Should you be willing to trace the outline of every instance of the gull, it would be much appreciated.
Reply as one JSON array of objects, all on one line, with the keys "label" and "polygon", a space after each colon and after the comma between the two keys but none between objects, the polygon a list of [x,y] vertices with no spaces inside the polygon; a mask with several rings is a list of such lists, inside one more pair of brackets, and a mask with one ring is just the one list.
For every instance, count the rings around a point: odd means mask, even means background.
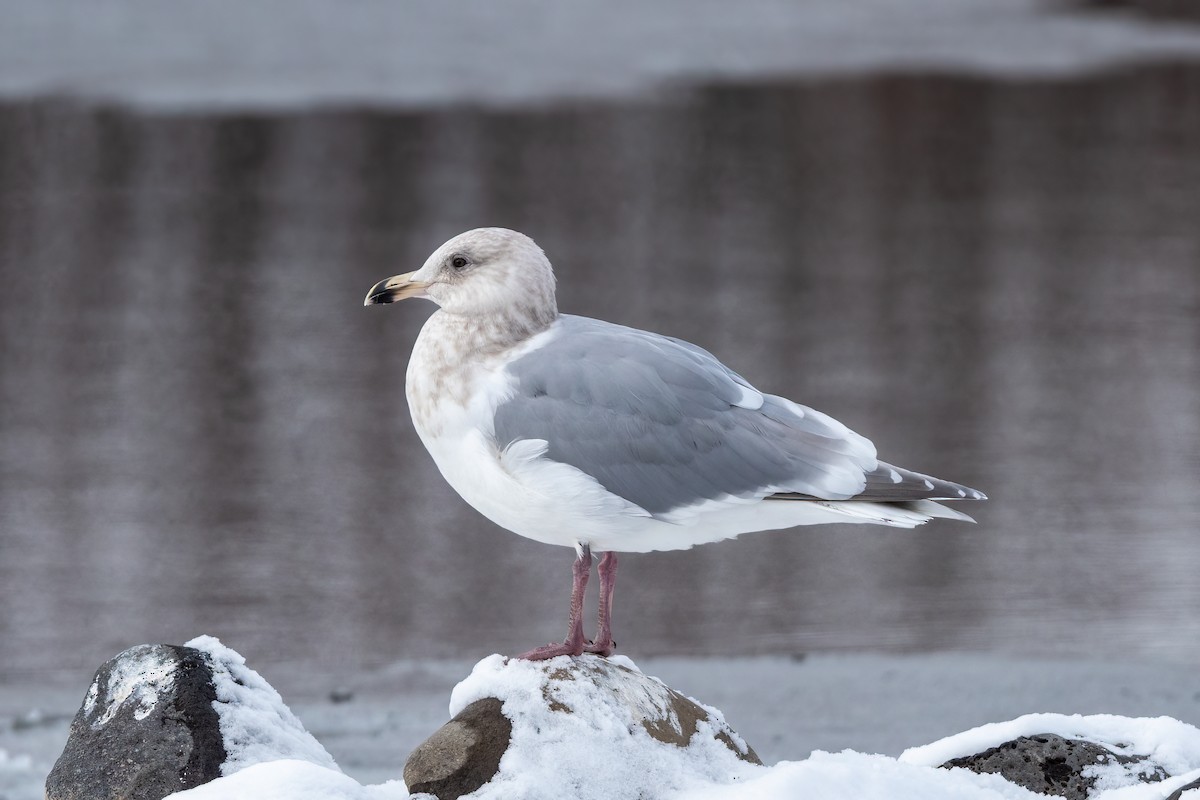
[{"label": "gull", "polygon": [[[541,248],[529,236],[504,228],[480,228],[457,235],[435,250],[420,269],[383,280],[371,287],[363,305],[387,304],[418,296],[440,306],[421,327],[406,372],[406,395],[414,427],[445,479],[468,503],[497,525],[533,540],[575,548],[568,634],[563,642],[544,645],[518,657],[533,660],[613,652],[612,609],[618,553],[683,549],[748,533],[822,523],[863,523],[910,528],[936,518],[974,520],[935,501],[986,498],[980,491],[879,461],[873,443],[820,411],[760,391],[705,350],[683,340],[557,311],[554,270]],[[594,552],[600,553],[598,636],[585,640],[581,615]]]}]

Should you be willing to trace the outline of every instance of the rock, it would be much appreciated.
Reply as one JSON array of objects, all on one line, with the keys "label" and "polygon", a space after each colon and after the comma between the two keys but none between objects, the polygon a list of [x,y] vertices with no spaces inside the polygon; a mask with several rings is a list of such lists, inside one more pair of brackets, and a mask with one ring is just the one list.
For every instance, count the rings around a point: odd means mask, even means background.
[{"label": "rock", "polygon": [[339,704],[351,702],[354,698],[354,691],[346,687],[339,686],[332,689],[329,694],[330,701],[335,704]]},{"label": "rock", "polygon": [[334,761],[283,704],[277,692],[254,671],[245,666],[243,658],[211,637],[201,637],[184,646],[142,645],[128,649],[100,667],[71,726],[67,745],[45,782],[45,800],[153,800],[197,786],[255,764],[282,759],[300,759],[337,771]]},{"label": "rock", "polygon": [[404,780],[411,792],[431,794],[440,800],[453,800],[489,785],[485,797],[519,796],[519,786],[537,785],[548,791],[552,782],[586,781],[595,791],[597,782],[610,782],[616,795],[631,796],[631,788],[645,783],[648,792],[663,793],[672,777],[680,782],[704,772],[709,779],[726,780],[745,765],[762,763],[715,709],[706,708],[637,669],[628,659],[587,656],[531,662],[493,656],[478,663],[472,676],[455,688],[450,707],[457,715],[412,753],[404,769]]},{"label": "rock", "polygon": [[1166,800],[1181,800],[1183,793],[1192,790],[1200,790],[1200,779],[1198,779],[1178,789],[1166,798]]},{"label": "rock", "polygon": [[100,667],[72,724],[67,745],[46,780],[45,793],[47,800],[155,800],[219,777],[226,756],[214,703],[216,696],[210,665],[203,653],[193,648],[164,645],[140,645],[122,653]]},{"label": "rock", "polygon": [[1085,800],[1105,769],[1114,768],[1122,774],[1134,773],[1144,782],[1158,781],[1168,776],[1160,767],[1152,766],[1147,769],[1141,759],[1119,755],[1098,744],[1047,733],[1020,737],[974,755],[953,759],[940,765],[945,768],[962,767],[978,773],[995,773],[1016,784],[1038,793],[1080,800]]},{"label": "rock", "polygon": [[410,792],[432,794],[440,800],[455,800],[482,787],[499,771],[501,759],[510,742],[513,724],[502,714],[502,702],[495,698],[484,698],[470,704],[412,752],[406,763],[403,774],[404,781]]}]

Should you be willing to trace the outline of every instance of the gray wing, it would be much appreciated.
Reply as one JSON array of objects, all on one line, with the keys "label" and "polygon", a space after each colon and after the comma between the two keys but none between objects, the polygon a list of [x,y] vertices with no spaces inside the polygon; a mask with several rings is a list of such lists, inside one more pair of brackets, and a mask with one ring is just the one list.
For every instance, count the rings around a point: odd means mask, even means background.
[{"label": "gray wing", "polygon": [[[501,449],[519,440],[539,439],[547,441],[546,457],[572,466],[595,478],[605,489],[658,516],[708,500],[755,499],[776,495],[783,499],[879,499],[886,502],[939,496],[924,486],[924,477],[878,463],[872,443],[825,415],[774,396],[762,394],[704,350],[686,342],[586,318],[563,315],[555,333],[545,345],[514,360],[507,368],[515,379],[514,394],[496,408],[494,432]],[[889,470],[903,476],[897,484]]]},{"label": "gray wing", "polygon": [[[987,499],[985,494],[970,487],[909,470],[879,461],[878,466],[864,475],[865,485],[861,492],[855,495],[854,499],[888,503],[899,503],[918,500],[950,500],[965,499],[980,500]],[[820,499],[805,494],[783,492],[770,495],[774,499],[790,499],[807,500]]]}]

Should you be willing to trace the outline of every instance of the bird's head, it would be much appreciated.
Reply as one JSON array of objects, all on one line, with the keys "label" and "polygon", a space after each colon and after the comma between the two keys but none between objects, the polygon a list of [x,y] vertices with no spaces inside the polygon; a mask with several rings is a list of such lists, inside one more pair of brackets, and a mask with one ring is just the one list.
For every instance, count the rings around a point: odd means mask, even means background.
[{"label": "bird's head", "polygon": [[547,324],[557,315],[554,274],[544,253],[531,238],[518,232],[502,228],[479,228],[455,236],[436,250],[419,270],[379,281],[367,294],[363,305],[392,303],[410,297],[424,297],[436,303],[446,312],[462,316],[509,315],[518,314],[540,320]]}]

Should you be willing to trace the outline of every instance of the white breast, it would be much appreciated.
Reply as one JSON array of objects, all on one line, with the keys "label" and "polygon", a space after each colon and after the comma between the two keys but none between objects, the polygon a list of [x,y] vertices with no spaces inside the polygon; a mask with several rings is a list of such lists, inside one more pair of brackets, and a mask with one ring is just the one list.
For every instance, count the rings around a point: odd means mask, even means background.
[{"label": "white breast", "polygon": [[574,547],[578,542],[611,538],[623,517],[649,516],[643,510],[606,491],[594,479],[575,468],[542,458],[547,446],[543,440],[522,440],[502,451],[496,441],[493,424],[496,407],[511,396],[514,379],[504,366],[516,357],[543,344],[556,333],[554,326],[503,355],[476,358],[453,347],[459,339],[450,328],[454,323],[439,313],[429,319],[417,340],[406,376],[406,391],[414,427],[445,479],[471,506],[502,527],[537,541]]}]

